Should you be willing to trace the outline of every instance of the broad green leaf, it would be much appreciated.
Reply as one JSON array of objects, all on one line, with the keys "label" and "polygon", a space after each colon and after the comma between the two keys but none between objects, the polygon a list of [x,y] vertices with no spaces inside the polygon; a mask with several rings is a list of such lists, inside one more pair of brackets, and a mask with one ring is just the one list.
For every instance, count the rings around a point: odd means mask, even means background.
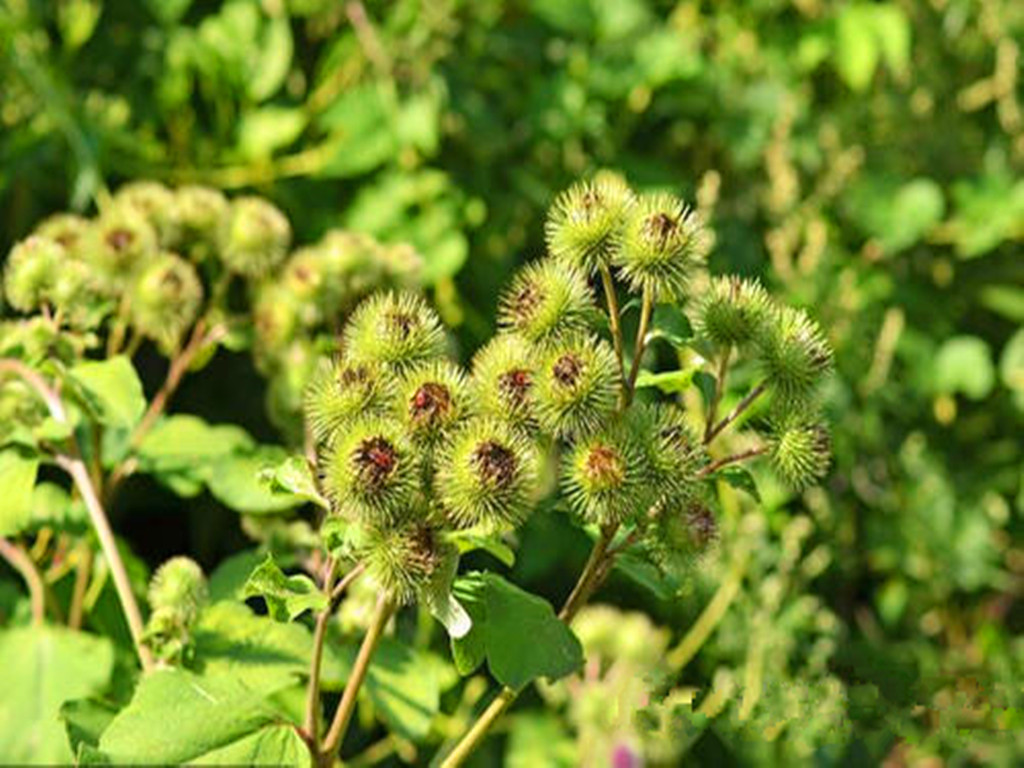
[{"label": "broad green leaf", "polygon": [[269,615],[279,621],[292,621],[308,610],[316,612],[324,609],[327,605],[327,597],[316,585],[309,576],[299,574],[290,576],[283,573],[269,554],[264,561],[253,571],[246,583],[243,593],[244,598],[259,596],[266,602]]},{"label": "broad green leaf", "polygon": [[464,674],[473,669],[485,658],[491,672],[499,682],[518,690],[541,675],[553,681],[580,668],[583,660],[582,647],[572,631],[559,619],[546,601],[521,589],[495,574],[474,572],[459,579],[455,586],[455,594],[472,617],[473,627],[464,638],[452,640],[457,669]]},{"label": "broad green leaf", "polygon": [[288,456],[285,460],[276,466],[268,469],[262,473],[261,478],[268,486],[272,493],[280,495],[289,495],[293,497],[299,502],[311,502],[326,510],[330,511],[330,506],[326,499],[320,494],[308,462],[302,456]]},{"label": "broad green leaf", "polygon": [[202,419],[192,415],[183,414],[170,416],[158,422],[142,441],[138,449],[138,456],[142,467],[148,471],[193,470],[198,466],[254,447],[254,441],[244,430],[233,425],[210,425]]},{"label": "broad green leaf", "polygon": [[304,109],[273,106],[267,106],[244,113],[238,127],[238,142],[240,151],[246,158],[255,159],[268,158],[278,150],[291,145],[302,133],[306,126],[308,117]]},{"label": "broad green leaf", "polygon": [[182,18],[192,4],[192,0],[145,0],[145,5],[154,16],[160,21],[168,25],[172,24]]},{"label": "broad green leaf", "polygon": [[693,329],[687,317],[678,306],[671,304],[660,304],[655,307],[652,318],[652,329],[649,335],[650,339],[664,339],[674,347],[679,348],[684,347],[693,336]]},{"label": "broad green leaf", "polygon": [[396,148],[396,138],[392,129],[391,118],[396,108],[395,97],[392,90],[375,84],[369,84],[347,89],[320,115],[319,124],[330,134],[329,142],[337,148],[334,155],[321,170],[322,175],[329,177],[346,177],[358,175],[377,167],[393,156]]},{"label": "broad green leaf", "polygon": [[16,446],[10,446],[0,450],[0,525],[0,535],[13,535],[27,527],[31,521],[33,506],[33,492],[39,465],[39,458]]},{"label": "broad green leaf", "polygon": [[0,697],[0,755],[5,763],[32,763],[67,764],[73,759],[60,715],[62,702],[98,694],[110,683],[114,658],[113,647],[108,639],[55,626],[11,628],[0,633],[0,667],[2,671],[3,693]]},{"label": "broad green leaf", "polygon": [[941,221],[945,211],[945,204],[940,186],[930,179],[920,178],[909,182],[900,188],[886,207],[886,226],[883,232],[879,233],[882,247],[888,253],[893,253],[903,249],[919,241],[932,227]]},{"label": "broad green leaf", "polygon": [[307,673],[312,644],[311,632],[304,626],[297,623],[284,624],[265,616],[257,616],[243,603],[219,602],[204,610],[193,633],[195,649],[195,668],[206,676],[229,676],[246,684],[251,690],[264,694],[270,694],[289,687]]},{"label": "broad green leaf", "polygon": [[747,493],[757,501],[761,502],[761,496],[752,474],[747,470],[741,467],[731,466],[718,471],[714,476],[723,480],[732,487]]},{"label": "broad green leaf", "polygon": [[637,378],[636,388],[656,388],[667,394],[674,394],[684,391],[689,388],[698,369],[693,367],[687,369],[656,373],[642,369]]},{"label": "broad green leaf", "polygon": [[971,336],[959,336],[947,340],[939,349],[934,361],[933,384],[936,392],[946,394],[960,393],[971,399],[978,400],[985,398],[991,390],[995,382],[996,374],[989,346],[983,339]]},{"label": "broad green leaf", "polygon": [[212,572],[209,577],[209,588],[210,602],[214,603],[224,600],[232,600],[243,601],[244,588],[249,576],[264,558],[256,548],[242,551],[223,559]]},{"label": "broad green leaf", "polygon": [[191,761],[192,765],[287,766],[298,768],[310,765],[310,755],[309,750],[293,726],[283,725],[269,725],[224,747],[213,750]]},{"label": "broad green leaf", "polygon": [[277,716],[272,708],[252,689],[234,677],[218,676],[203,676],[177,669],[159,669],[142,677],[131,701],[108,726],[101,737],[99,749],[112,763],[146,763],[177,764],[196,760],[226,747],[275,722]]},{"label": "broad green leaf", "polygon": [[889,70],[897,75],[904,75],[909,68],[911,48],[911,30],[910,23],[903,9],[894,3],[885,3],[872,6],[872,28],[883,59]]},{"label": "broad green leaf", "polygon": [[992,311],[1016,323],[1024,324],[1024,288],[1011,285],[991,284],[982,288],[979,294],[980,303]]},{"label": "broad green leaf", "polygon": [[111,704],[95,699],[87,698],[67,701],[60,707],[60,716],[64,723],[67,733],[67,737],[73,754],[78,754],[81,743],[97,748],[102,733],[117,714],[117,710]]},{"label": "broad green leaf", "polygon": [[282,12],[265,21],[260,38],[257,43],[257,58],[246,82],[248,94],[255,102],[262,102],[275,94],[282,86],[291,66],[294,46],[289,19],[286,14]]},{"label": "broad green leaf", "polygon": [[458,568],[459,560],[458,554],[453,554],[445,559],[435,570],[426,586],[420,590],[420,600],[437,620],[444,626],[450,637],[457,638],[465,636],[471,628],[471,618],[452,593],[452,588]]},{"label": "broad green leaf", "polygon": [[89,408],[101,423],[112,427],[133,428],[146,410],[146,402],[142,386],[137,374],[129,359],[122,355],[102,361],[88,361],[77,363],[68,370],[69,378],[76,386]]},{"label": "broad green leaf", "polygon": [[717,380],[714,375],[705,371],[698,370],[693,375],[693,381],[701,393],[704,401],[705,405],[710,405],[717,387]]},{"label": "broad green leaf", "polygon": [[454,544],[462,554],[478,550],[486,551],[508,567],[512,567],[515,563],[515,552],[506,544],[493,534],[487,534],[476,532],[470,529],[450,532],[445,538]]},{"label": "broad green leaf", "polygon": [[273,513],[291,509],[301,505],[304,500],[288,494],[273,493],[260,478],[262,471],[278,464],[288,455],[284,449],[274,446],[261,446],[249,453],[228,456],[203,468],[202,476],[213,496],[233,510],[250,514]]}]

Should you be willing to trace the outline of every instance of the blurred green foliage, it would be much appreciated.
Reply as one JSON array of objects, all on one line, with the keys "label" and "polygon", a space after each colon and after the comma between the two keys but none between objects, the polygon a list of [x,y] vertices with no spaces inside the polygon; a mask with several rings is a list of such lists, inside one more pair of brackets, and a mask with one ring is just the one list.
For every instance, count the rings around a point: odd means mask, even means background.
[{"label": "blurred green foliage", "polygon": [[[1020,103],[1024,5],[1008,0],[892,0],[888,2],[573,0],[336,3],[325,0],[6,0],[0,8],[0,241],[3,252],[47,213],[69,207],[86,210],[124,179],[140,177],[258,191],[286,209],[304,243],[339,225],[418,248],[437,304],[469,353],[487,335],[496,292],[513,266],[540,252],[542,211],[569,180],[602,167],[620,170],[638,187],[671,189],[694,201],[716,232],[712,268],[760,276],[790,301],[808,306],[832,335],[839,372],[830,389],[837,458],[826,488],[791,497],[758,475],[769,516],[754,524],[740,510],[723,524],[721,553],[697,572],[668,609],[649,594],[666,586],[625,569],[607,596],[646,611],[678,642],[724,584],[735,584],[724,611],[682,678],[696,698],[626,725],[623,738],[654,760],[690,753],[699,763],[917,762],[932,756],[962,764],[1012,764],[1024,759],[1024,613],[1020,594],[1024,568],[1024,258],[1024,120]],[[553,722],[527,707],[512,721],[509,764],[571,763],[578,755],[569,736],[593,732],[584,706]],[[542,593],[567,585],[578,542],[555,522],[532,532],[517,570]],[[672,748],[648,749],[643,724],[664,728]]]}]

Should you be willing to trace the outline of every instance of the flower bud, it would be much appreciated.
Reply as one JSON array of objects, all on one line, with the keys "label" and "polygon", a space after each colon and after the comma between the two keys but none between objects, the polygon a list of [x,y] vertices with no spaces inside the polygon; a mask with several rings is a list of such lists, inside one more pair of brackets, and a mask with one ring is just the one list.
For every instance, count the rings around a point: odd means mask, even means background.
[{"label": "flower bud", "polygon": [[650,468],[650,483],[667,498],[678,499],[690,496],[699,485],[697,474],[707,457],[701,441],[687,422],[685,414],[681,409],[673,405],[648,406],[636,403],[627,414],[629,427],[634,437],[643,447],[647,464]]},{"label": "flower bud", "polygon": [[630,431],[619,422],[583,439],[576,443],[566,457],[563,469],[563,486],[570,503],[584,521],[601,525],[622,523],[634,515],[642,513],[651,501],[652,486],[648,481],[648,469],[644,460],[644,453]]},{"label": "flower bud", "polygon": [[298,335],[301,329],[300,317],[302,310],[300,303],[290,291],[280,283],[268,281],[260,285],[256,290],[253,306],[253,322],[257,352],[261,356],[268,356],[272,359],[281,353]]},{"label": "flower bud", "polygon": [[798,491],[825,476],[829,468],[831,451],[831,439],[827,428],[824,424],[812,421],[794,414],[772,424],[772,435],[770,443],[770,456],[772,467],[784,482]]},{"label": "flower bud", "polygon": [[398,384],[398,396],[395,400],[397,418],[403,423],[414,441],[422,445],[432,445],[448,433],[469,411],[468,390],[464,375],[459,367],[447,361],[431,361],[406,370]]},{"label": "flower bud", "polygon": [[276,207],[266,200],[256,197],[243,197],[233,201],[221,224],[219,235],[219,250],[221,259],[230,271],[248,277],[260,277],[266,275],[282,263],[287,255],[292,235],[290,223],[285,215]]},{"label": "flower bud", "polygon": [[135,211],[149,222],[156,232],[160,246],[167,248],[176,246],[179,236],[179,230],[176,215],[175,194],[160,182],[148,180],[140,180],[123,185],[113,197],[114,205],[126,207]]},{"label": "flower bud", "polygon": [[397,527],[380,529],[366,526],[359,532],[356,554],[366,565],[368,576],[397,603],[406,604],[413,602],[420,591],[427,586],[433,576],[448,558],[458,555],[454,547],[442,541],[437,531],[420,523],[415,522]]},{"label": "flower bud", "polygon": [[666,194],[656,194],[643,197],[631,211],[624,226],[621,244],[614,257],[614,263],[621,267],[624,278],[634,291],[651,290],[657,299],[672,300],[683,297],[692,277],[705,260],[709,246],[709,240],[697,215],[676,198]]},{"label": "flower bud", "polygon": [[183,335],[196,319],[202,302],[203,288],[195,268],[188,262],[173,253],[165,252],[158,256],[140,272],[133,288],[130,305],[133,324],[142,334],[155,341],[164,352],[170,352],[177,348]]},{"label": "flower bud", "polygon": [[49,238],[37,235],[33,235],[15,245],[9,254],[4,274],[4,290],[9,304],[16,310],[28,313],[47,303],[52,301],[55,287],[66,255],[63,246]]},{"label": "flower bud", "polygon": [[538,412],[541,428],[562,437],[577,436],[595,431],[614,409],[620,377],[614,353],[608,344],[592,336],[574,335],[553,345],[545,355],[539,371],[537,386]]},{"label": "flower bud", "polygon": [[832,367],[832,350],[816,323],[801,310],[784,307],[775,312],[773,320],[760,333],[757,341],[760,360],[764,376],[783,401],[800,401],[810,395],[820,380]]},{"label": "flower bud", "polygon": [[322,360],[318,365],[306,389],[304,400],[305,418],[317,443],[330,444],[344,427],[354,421],[369,416],[384,416],[392,406],[395,397],[393,383],[380,367],[369,364],[353,364],[342,358],[332,361]]},{"label": "flower bud", "polygon": [[498,313],[498,323],[504,329],[518,334],[531,342],[540,342],[575,331],[586,330],[591,312],[595,309],[592,296],[583,273],[571,265],[548,259],[527,265],[519,271],[500,301]]},{"label": "flower bud", "polygon": [[531,431],[536,428],[537,417],[535,392],[538,364],[534,348],[525,339],[509,334],[499,334],[476,354],[473,361],[471,383],[475,405],[483,415],[504,420],[516,427]]},{"label": "flower bud", "polygon": [[379,527],[393,525],[409,514],[418,485],[419,463],[413,447],[400,425],[395,421],[370,417],[353,422],[344,430],[338,432],[322,463],[324,489],[336,509],[368,525]]},{"label": "flower bud", "polygon": [[375,363],[403,368],[444,356],[446,340],[439,318],[421,297],[408,293],[390,293],[373,295],[358,306],[350,318],[343,335],[343,346],[352,363]]},{"label": "flower bud", "polygon": [[696,325],[699,334],[720,347],[741,346],[755,339],[765,326],[772,321],[772,302],[766,291],[755,281],[729,276],[713,279],[697,310]]},{"label": "flower bud", "polygon": [[122,286],[127,278],[150,261],[157,254],[157,233],[144,217],[130,207],[115,207],[107,209],[88,232],[88,243],[83,245],[83,258],[95,268],[102,284],[108,291]]},{"label": "flower bud", "polygon": [[178,229],[178,238],[177,247],[194,261],[199,261],[213,253],[217,246],[219,228],[228,215],[230,205],[227,199],[219,190],[202,186],[183,186],[174,193],[173,210]]},{"label": "flower bud", "polygon": [[621,179],[609,176],[595,181],[578,183],[557,197],[548,215],[545,230],[548,248],[553,257],[578,267],[590,274],[609,264],[617,248],[624,218],[635,203],[633,193]]},{"label": "flower bud", "polygon": [[80,258],[82,246],[88,239],[88,231],[92,225],[86,218],[77,215],[65,213],[58,213],[48,217],[35,228],[34,234],[49,238],[61,244],[68,255],[74,258]]},{"label": "flower bud", "polygon": [[515,527],[523,522],[531,512],[538,484],[539,458],[533,445],[508,425],[497,420],[480,418],[471,421],[452,437],[438,464],[436,486],[441,502],[451,521],[460,528],[481,525],[495,529]]},{"label": "flower bud", "polygon": [[198,616],[200,610],[208,599],[208,591],[205,577],[200,566],[188,557],[178,556],[167,561],[159,567],[153,576],[149,588],[149,604],[154,611],[171,611],[180,618],[183,624],[188,625],[192,624]]}]

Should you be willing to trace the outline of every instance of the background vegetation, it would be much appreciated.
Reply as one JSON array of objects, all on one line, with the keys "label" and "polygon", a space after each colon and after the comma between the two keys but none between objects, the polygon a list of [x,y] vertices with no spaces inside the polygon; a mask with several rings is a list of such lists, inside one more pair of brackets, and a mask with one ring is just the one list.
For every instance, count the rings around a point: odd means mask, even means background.
[{"label": "background vegetation", "polygon": [[[339,3],[326,0],[58,0],[3,0],[0,17],[0,252],[55,210],[90,211],[124,180],[144,178],[258,192],[288,212],[300,243],[339,225],[417,247],[432,298],[455,335],[464,359],[490,334],[495,295],[512,268],[541,252],[543,211],[571,179],[602,169],[617,169],[639,188],[668,188],[695,202],[716,234],[711,270],[758,276],[785,300],[808,307],[830,334],[839,368],[828,393],[837,457],[825,485],[795,496],[758,476],[767,515],[744,515],[745,496],[731,494],[718,550],[669,601],[665,584],[640,571],[617,573],[601,598],[649,619],[593,616],[583,637],[589,649],[622,662],[555,715],[542,715],[536,695],[519,706],[504,743],[510,764],[588,758],[609,738],[644,742],[646,755],[672,762],[686,750],[700,764],[893,761],[1011,764],[1024,759],[1024,608],[1019,597],[1024,568],[1024,258],[1024,119],[1020,103],[1024,6],[1011,0],[673,2],[606,0]],[[146,569],[177,553],[190,553],[210,572],[253,547],[236,514],[208,493],[186,501],[147,481],[130,481],[112,511],[115,528]],[[290,440],[248,355],[224,350],[185,386],[176,408],[243,425],[263,443]],[[609,701],[640,709],[629,683],[654,663],[601,623],[669,648],[687,686],[714,696],[663,734],[634,721],[602,723]],[[541,516],[527,528],[514,569],[517,582],[557,603],[569,588],[586,552],[586,540],[557,516]],[[14,623],[24,610],[16,576],[5,570],[0,586],[0,621]],[[143,349],[140,363],[150,393],[163,377],[163,362]],[[403,741],[392,747],[408,760],[426,759]],[[686,634],[702,614],[711,633]],[[501,740],[479,759],[498,761]],[[565,702],[557,685],[542,695]]]}]

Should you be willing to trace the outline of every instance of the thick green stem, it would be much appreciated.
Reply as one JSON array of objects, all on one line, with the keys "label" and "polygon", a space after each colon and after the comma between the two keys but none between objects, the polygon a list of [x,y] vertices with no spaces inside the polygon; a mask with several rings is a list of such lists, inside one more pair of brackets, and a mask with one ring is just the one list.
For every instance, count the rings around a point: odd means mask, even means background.
[{"label": "thick green stem", "polygon": [[648,288],[644,290],[638,329],[634,349],[634,356],[626,388],[627,404],[631,402],[635,389],[636,382],[641,366],[647,340],[647,335],[650,321],[653,310],[654,299],[652,290]]},{"label": "thick green stem", "polygon": [[602,265],[600,272],[608,310],[609,323],[615,352],[623,385],[625,388],[626,376],[623,354],[623,343],[618,302],[613,279],[609,267]]},{"label": "thick green stem", "polygon": [[319,758],[320,766],[330,766],[333,762],[346,732],[355,708],[359,691],[368,671],[372,657],[382,636],[383,631],[395,608],[389,595],[382,592],[378,599],[371,623],[363,640],[330,728],[325,738]]}]

